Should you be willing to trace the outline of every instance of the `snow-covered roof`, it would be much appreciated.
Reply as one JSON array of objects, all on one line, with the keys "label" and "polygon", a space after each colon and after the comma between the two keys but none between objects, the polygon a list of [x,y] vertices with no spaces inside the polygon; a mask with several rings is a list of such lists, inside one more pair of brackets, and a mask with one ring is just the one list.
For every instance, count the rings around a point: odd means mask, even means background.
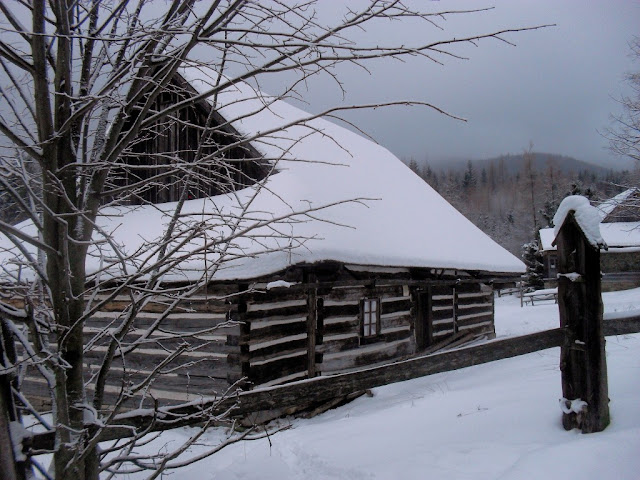
[{"label": "snow-covered roof", "polygon": [[636,188],[630,188],[615,196],[597,205],[600,216],[602,222],[620,205],[624,205],[627,200],[639,190]]},{"label": "snow-covered roof", "polygon": [[[250,141],[256,150],[276,164],[278,172],[267,179],[263,188],[249,187],[235,193],[187,201],[180,219],[206,228],[186,244],[183,250],[197,248],[205,241],[229,234],[232,216],[244,208],[249,212],[238,228],[245,228],[267,219],[283,217],[295,211],[332,205],[313,213],[312,217],[294,216],[295,222],[282,222],[250,230],[246,236],[235,240],[227,249],[228,261],[213,277],[220,280],[247,279],[280,271],[293,264],[332,261],[369,266],[441,268],[511,273],[521,273],[526,269],[521,261],[491,239],[456,210],[428,185],[385,148],[346,129],[323,119],[315,119],[294,126],[295,121],[310,117],[306,113],[284,102],[259,93],[246,84],[237,84],[218,95],[216,109],[241,134],[253,139],[261,132],[273,132]],[[145,206],[104,208],[98,222],[103,231],[112,233],[116,243],[129,253],[137,252],[128,269],[139,268],[145,258],[157,254],[151,243],[160,237],[176,204],[158,204]],[[214,263],[223,245],[217,244],[215,252],[210,248],[173,268],[164,278],[189,279]],[[215,81],[215,73],[202,68],[191,68],[180,73],[199,92],[205,92]],[[91,258],[88,271],[98,271],[113,254],[108,244],[102,243],[98,246],[103,255]],[[289,250],[288,245],[295,245],[304,238],[302,246]]]},{"label": "snow-covered roof", "polygon": [[[602,223],[599,225],[600,233],[610,252],[623,251],[634,251],[640,249],[640,222],[620,222],[618,223]],[[552,243],[555,238],[554,228],[546,228],[540,230],[541,245],[543,250],[556,250]]]},{"label": "snow-covered roof", "polygon": [[586,239],[595,248],[606,245],[601,235],[599,227],[600,223],[600,218],[598,210],[592,206],[587,198],[577,195],[565,197],[560,204],[553,218],[554,228],[554,235],[557,236],[569,213],[573,213],[575,219]]},{"label": "snow-covered roof", "polygon": [[571,211],[575,212],[576,219],[592,244],[597,244],[602,247],[607,246],[610,252],[631,251],[640,250],[640,222],[629,222],[599,223],[619,205],[629,198],[637,189],[632,188],[602,203],[596,207],[592,207],[586,198],[579,196],[573,196],[565,198],[559,207],[553,220],[555,227],[540,229],[539,234],[542,251],[551,251],[556,250],[556,246],[552,245],[567,214]]},{"label": "snow-covered roof", "polygon": [[554,228],[550,227],[551,228],[544,228],[539,230],[541,249],[544,251],[557,250],[556,246],[552,244],[555,239],[555,235]]}]

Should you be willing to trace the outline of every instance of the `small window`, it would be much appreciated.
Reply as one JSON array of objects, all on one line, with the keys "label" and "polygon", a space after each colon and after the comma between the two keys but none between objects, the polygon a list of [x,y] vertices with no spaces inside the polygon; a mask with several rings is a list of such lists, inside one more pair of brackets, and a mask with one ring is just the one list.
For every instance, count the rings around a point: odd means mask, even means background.
[{"label": "small window", "polygon": [[551,255],[549,258],[549,266],[550,270],[555,270],[556,268],[556,257],[555,255]]},{"label": "small window", "polygon": [[369,338],[377,336],[380,330],[380,303],[378,298],[367,298],[367,299],[362,300],[361,314],[362,312],[361,321],[361,336],[365,338]]}]

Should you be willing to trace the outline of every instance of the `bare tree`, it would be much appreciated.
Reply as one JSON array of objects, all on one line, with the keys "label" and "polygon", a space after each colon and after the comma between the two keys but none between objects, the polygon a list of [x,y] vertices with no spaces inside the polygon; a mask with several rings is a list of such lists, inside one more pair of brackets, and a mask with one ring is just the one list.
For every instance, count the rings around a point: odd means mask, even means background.
[{"label": "bare tree", "polygon": [[528,149],[523,152],[524,170],[525,181],[527,181],[531,205],[532,231],[534,236],[538,229],[538,224],[536,210],[536,203],[535,201],[537,193],[536,188],[536,171],[534,163],[535,161],[535,154],[533,151],[533,143],[530,142]]},{"label": "bare tree", "polygon": [[[627,74],[626,79],[628,84],[631,88],[631,94],[622,96],[620,100],[623,110],[622,114],[613,116],[613,126],[607,130],[605,134],[609,141],[611,150],[620,155],[640,162],[640,72],[637,71]],[[634,60],[640,59],[640,37],[635,37],[630,44],[631,54]]]},{"label": "bare tree", "polygon": [[[630,95],[624,95],[618,100],[622,107],[622,113],[617,115],[611,115],[612,126],[604,131],[604,136],[608,139],[610,150],[618,155],[632,159],[636,162],[635,167],[625,179],[619,182],[611,182],[616,186],[640,188],[640,71],[636,70],[626,74],[626,81],[631,89]],[[640,213],[640,202],[635,194],[624,201],[627,212],[633,212],[631,218],[637,217]],[[640,37],[634,37],[630,44],[630,55],[634,61],[640,60]]]},{"label": "bare tree", "polygon": [[[0,2],[2,38],[0,42],[0,115],[2,188],[26,223],[0,222],[0,229],[15,255],[12,266],[4,265],[5,293],[11,291],[13,305],[2,302],[2,321],[24,352],[18,365],[4,364],[4,374],[26,364],[40,373],[50,395],[53,418],[51,424],[16,390],[19,399],[56,437],[51,476],[56,478],[95,479],[102,472],[148,470],[154,479],[163,469],[185,465],[175,459],[200,437],[202,430],[174,451],[150,459],[136,456],[133,448],[145,432],[136,432],[132,439],[101,451],[97,446],[101,431],[137,396],[144,398],[148,388],[192,347],[192,336],[162,330],[162,321],[186,298],[201,290],[225,264],[243,255],[237,243],[245,237],[263,245],[265,250],[301,246],[305,239],[294,239],[280,248],[265,240],[286,237],[283,226],[329,206],[313,206],[278,218],[252,210],[252,203],[276,168],[281,156],[268,157],[252,147],[256,142],[287,134],[287,124],[246,137],[232,128],[239,119],[218,116],[218,97],[238,84],[258,86],[262,77],[285,74],[287,85],[272,101],[252,91],[260,106],[237,114],[246,118],[270,107],[269,102],[302,94],[299,90],[310,77],[329,74],[340,86],[334,67],[347,62],[364,67],[373,59],[415,57],[435,62],[459,57],[452,46],[490,38],[507,42],[504,35],[524,29],[505,30],[461,38],[441,38],[418,45],[407,45],[401,37],[395,42],[353,43],[350,34],[378,21],[419,19],[441,31],[440,21],[450,15],[480,11],[420,11],[395,0],[373,0],[349,9],[331,25],[316,20],[314,1],[300,2],[231,0],[206,2],[187,0],[156,2],[140,0],[32,1]],[[100,225],[109,207],[155,205],[169,217],[163,235],[146,245],[145,251],[128,252]],[[148,344],[154,335],[167,339],[166,356],[155,369],[125,383],[107,400],[107,379],[115,364],[127,375],[125,356]],[[86,323],[103,305],[124,294],[128,299],[109,327],[92,331]],[[445,112],[430,104],[401,99],[386,104],[342,106],[295,121],[302,125],[319,116],[334,116],[342,110],[414,103]],[[182,73],[185,68],[208,69],[214,73],[205,87],[197,91],[190,88]],[[161,297],[158,320],[143,329],[133,327],[141,311]],[[206,217],[192,218],[183,208],[188,199],[211,197]],[[216,194],[229,193],[236,207],[231,213],[216,207]],[[185,267],[193,256],[207,257],[206,267],[195,273]],[[182,272],[189,281],[178,284],[165,282],[168,273]],[[222,420],[203,411],[196,419],[206,426]],[[205,116],[193,108],[204,101],[212,107]],[[247,184],[254,186],[249,195],[234,194]],[[84,359],[90,354],[97,369],[88,370]],[[196,131],[193,139],[180,143],[185,131]],[[209,450],[212,454],[249,431]],[[205,236],[208,231],[220,232],[215,238]]]}]

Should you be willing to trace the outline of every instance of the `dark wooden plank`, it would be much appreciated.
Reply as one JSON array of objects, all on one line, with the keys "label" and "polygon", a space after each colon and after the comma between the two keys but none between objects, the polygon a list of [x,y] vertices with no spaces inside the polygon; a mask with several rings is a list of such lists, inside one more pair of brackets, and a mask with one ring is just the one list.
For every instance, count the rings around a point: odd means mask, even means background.
[{"label": "dark wooden plank", "polygon": [[287,320],[275,321],[271,323],[264,322],[259,328],[254,328],[255,324],[251,323],[251,329],[249,333],[241,337],[243,342],[252,345],[280,339],[287,336],[296,335],[307,332],[307,326],[306,317],[295,315],[290,317],[284,317],[289,319]]},{"label": "dark wooden plank", "polygon": [[317,311],[318,301],[317,291],[315,288],[311,288],[307,295],[307,308],[308,312],[307,317],[307,367],[308,377],[312,378],[316,376],[316,336],[318,323],[317,320]]},{"label": "dark wooden plank", "polygon": [[430,309],[428,302],[428,292],[424,289],[413,289],[411,292],[412,298],[411,321],[415,336],[417,349],[422,350],[431,343],[430,328],[430,323],[427,316]]},{"label": "dark wooden plank", "polygon": [[409,311],[412,306],[412,301],[410,297],[394,297],[386,300],[382,297],[382,313],[393,313],[399,311]]},{"label": "dark wooden plank", "polygon": [[640,315],[625,318],[604,320],[603,325],[604,335],[607,336],[631,334],[640,332]]},{"label": "dark wooden plank", "polygon": [[413,323],[413,319],[409,311],[394,312],[394,314],[389,314],[382,312],[381,319],[381,329],[382,331],[398,327],[411,326]]},{"label": "dark wooden plank", "polygon": [[493,323],[493,319],[492,312],[483,312],[478,314],[474,314],[474,316],[470,318],[464,318],[458,317],[458,322],[457,324],[459,329],[482,323],[489,322]]},{"label": "dark wooden plank", "polygon": [[341,371],[358,367],[365,367],[369,365],[376,364],[407,356],[413,352],[414,346],[412,339],[406,341],[381,341],[356,349],[349,350],[335,354],[325,354],[323,361],[323,372],[332,372]]},{"label": "dark wooden plank", "polygon": [[[226,314],[221,313],[217,314],[213,314],[205,312],[176,312],[161,320],[160,325],[162,328],[179,330],[200,330],[209,329],[214,327],[223,328],[233,327],[233,324],[229,323]],[[127,320],[123,317],[119,318],[115,315],[121,312],[97,312],[84,323],[88,326],[98,328],[102,328],[109,325],[116,326]],[[143,329],[157,323],[160,313],[143,312],[135,318],[133,324],[135,328]]]},{"label": "dark wooden plank", "polygon": [[[150,386],[159,390],[183,393],[186,395],[192,393],[206,395],[211,395],[212,385],[219,386],[222,379],[218,377],[191,374],[187,375],[182,374],[176,375],[167,375],[159,374]],[[147,379],[149,373],[143,372],[141,373],[134,370],[130,370],[125,374],[115,371],[108,376],[107,381],[107,385],[119,387],[129,385],[136,385]]]},{"label": "dark wooden plank", "polygon": [[452,322],[454,321],[453,308],[451,308],[447,310],[438,310],[432,311],[431,317],[434,322],[441,320],[449,320]]},{"label": "dark wooden plank", "polygon": [[251,374],[250,378],[252,383],[257,385],[275,380],[296,373],[302,372],[307,370],[307,363],[308,361],[306,348],[286,355],[284,358],[275,359],[257,365],[251,364],[250,368]]},{"label": "dark wooden plank", "polygon": [[458,298],[459,289],[462,289],[462,286],[456,286],[453,290],[453,322],[454,332],[458,333],[458,317],[459,311],[458,307],[459,297]]},{"label": "dark wooden plank", "polygon": [[316,349],[317,352],[321,352],[327,354],[340,352],[355,349],[357,349],[360,343],[358,334],[353,335],[348,337],[340,337],[336,338],[328,337],[324,337],[322,346],[318,346]]},{"label": "dark wooden plank", "polygon": [[382,299],[400,297],[403,295],[403,289],[402,285],[374,286],[370,284],[361,283],[358,285],[354,285],[347,288],[333,288],[326,294],[322,296],[327,300],[352,300],[357,302],[360,299],[365,296],[376,296]]},{"label": "dark wooden plank", "polygon": [[259,305],[252,305],[252,309],[247,311],[244,315],[245,320],[249,321],[259,319],[259,320],[273,316],[305,316],[307,312],[307,307],[306,302],[303,304],[297,304],[289,305],[283,301],[282,306],[268,309],[259,309]]},{"label": "dark wooden plank", "polygon": [[[184,373],[188,372],[199,375],[209,375],[216,378],[226,378],[227,375],[235,373],[240,370],[239,364],[229,363],[227,356],[220,357],[196,356],[191,356],[187,355],[182,355],[168,364],[166,368],[178,368],[178,372]],[[134,352],[126,356],[126,362],[127,368],[141,370],[151,371],[162,361],[166,358],[166,355],[156,354],[150,354],[139,352]],[[85,354],[85,361],[89,364],[98,365],[103,358],[103,352],[90,351]],[[120,371],[122,363],[117,357],[113,362],[112,370]]]},{"label": "dark wooden plank", "polygon": [[381,332],[380,337],[381,341],[386,342],[392,342],[408,338],[410,337],[413,338],[413,331],[407,328],[403,329],[388,331],[387,332],[383,331]]},{"label": "dark wooden plank", "polygon": [[204,300],[193,300],[182,302],[178,305],[178,308],[182,308],[186,311],[190,311],[212,313],[225,313],[237,311],[237,304],[233,303],[230,304],[222,301],[207,300],[203,299]]},{"label": "dark wooden plank", "polygon": [[325,300],[324,310],[325,312],[325,318],[335,316],[351,316],[360,314],[360,306],[359,302],[357,302],[341,305],[337,305],[333,304],[329,301]]},{"label": "dark wooden plank", "polygon": [[249,357],[252,363],[255,361],[261,361],[270,359],[271,357],[284,355],[293,351],[306,350],[308,341],[306,334],[302,338],[290,337],[284,337],[281,342],[274,344],[267,344],[260,349],[258,344],[255,349],[250,349],[249,353]]},{"label": "dark wooden plank", "polygon": [[431,290],[432,296],[438,297],[441,296],[449,296],[453,295],[453,290],[452,288],[455,284],[455,282],[451,283],[452,282],[447,282],[443,284],[435,284],[431,285]]},{"label": "dark wooden plank", "polygon": [[299,300],[304,292],[297,288],[294,289],[290,288],[275,288],[270,290],[252,291],[254,292],[244,294],[243,297],[247,304],[258,308],[262,304],[267,304],[277,302],[282,302]]},{"label": "dark wooden plank", "polygon": [[[227,336],[202,336],[176,335],[177,336],[159,334],[151,337],[143,343],[137,344],[140,349],[157,349],[157,354],[161,356],[166,356],[167,352],[176,350],[181,347],[188,344],[190,350],[203,352],[218,353],[234,353],[238,351],[238,348],[227,343]],[[88,340],[92,340],[91,346],[88,350],[106,346],[112,341],[112,337],[104,336],[96,340],[93,335],[84,335],[85,345],[89,344]],[[135,341],[140,341],[140,335],[127,335],[118,343],[125,349],[131,346],[136,345]]]},{"label": "dark wooden plank", "polygon": [[434,319],[432,326],[432,336],[437,336],[438,333],[444,330],[454,330],[454,323],[452,318],[448,318],[446,319]]},{"label": "dark wooden plank", "polygon": [[459,333],[451,335],[444,339],[440,340],[426,348],[419,355],[427,355],[435,353],[448,347],[454,343],[460,340],[466,338],[469,334],[463,332],[459,332]]},{"label": "dark wooden plank", "polygon": [[495,332],[492,324],[487,324],[485,325],[477,325],[470,327],[461,328],[459,332],[465,334],[469,333],[473,334],[474,337],[478,338],[495,339]]},{"label": "dark wooden plank", "polygon": [[359,333],[359,318],[355,315],[351,315],[342,317],[332,316],[324,316],[324,334],[327,335],[346,334],[351,333]]},{"label": "dark wooden plank", "polygon": [[[188,313],[190,312],[225,313],[236,310],[236,305],[229,304],[224,301],[212,300],[206,300],[193,300],[181,302],[171,311]],[[131,304],[131,300],[114,300],[107,303],[100,308],[100,311],[111,312],[122,312],[129,308]],[[167,304],[162,302],[149,302],[142,311],[150,313],[163,313],[168,309]]]}]

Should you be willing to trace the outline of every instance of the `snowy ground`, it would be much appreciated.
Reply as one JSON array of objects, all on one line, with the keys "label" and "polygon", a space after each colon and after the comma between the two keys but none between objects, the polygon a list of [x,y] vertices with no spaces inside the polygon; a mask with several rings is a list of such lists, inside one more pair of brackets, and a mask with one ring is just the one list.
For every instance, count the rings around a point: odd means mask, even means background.
[{"label": "snowy ground", "polygon": [[[559,327],[558,306],[552,301],[536,302],[535,306],[527,305],[521,308],[519,299],[514,296],[496,297],[495,310],[496,333],[498,338],[503,337],[523,335],[534,332]],[[640,288],[616,292],[603,292],[604,315],[605,319],[619,316],[640,315]]]},{"label": "snowy ground", "polygon": [[[294,479],[314,480],[327,479],[541,479],[548,480],[573,478],[631,480],[640,478],[640,334],[607,338],[611,424],[603,433],[584,435],[576,431],[567,432],[561,427],[559,353],[557,348],[523,356],[422,378],[375,389],[373,397],[362,397],[351,403],[310,420],[291,420],[292,428],[266,439],[232,445],[209,459],[181,470],[166,478],[191,479],[252,479],[271,480]],[[496,323],[499,337],[517,335],[558,326],[557,306],[551,302],[522,308],[515,296],[496,299]],[[605,312],[628,312],[640,308],[640,289],[604,295]],[[159,446],[172,446],[187,434],[187,428],[164,435]],[[212,445],[219,441],[219,432],[211,431],[206,438]]]}]

